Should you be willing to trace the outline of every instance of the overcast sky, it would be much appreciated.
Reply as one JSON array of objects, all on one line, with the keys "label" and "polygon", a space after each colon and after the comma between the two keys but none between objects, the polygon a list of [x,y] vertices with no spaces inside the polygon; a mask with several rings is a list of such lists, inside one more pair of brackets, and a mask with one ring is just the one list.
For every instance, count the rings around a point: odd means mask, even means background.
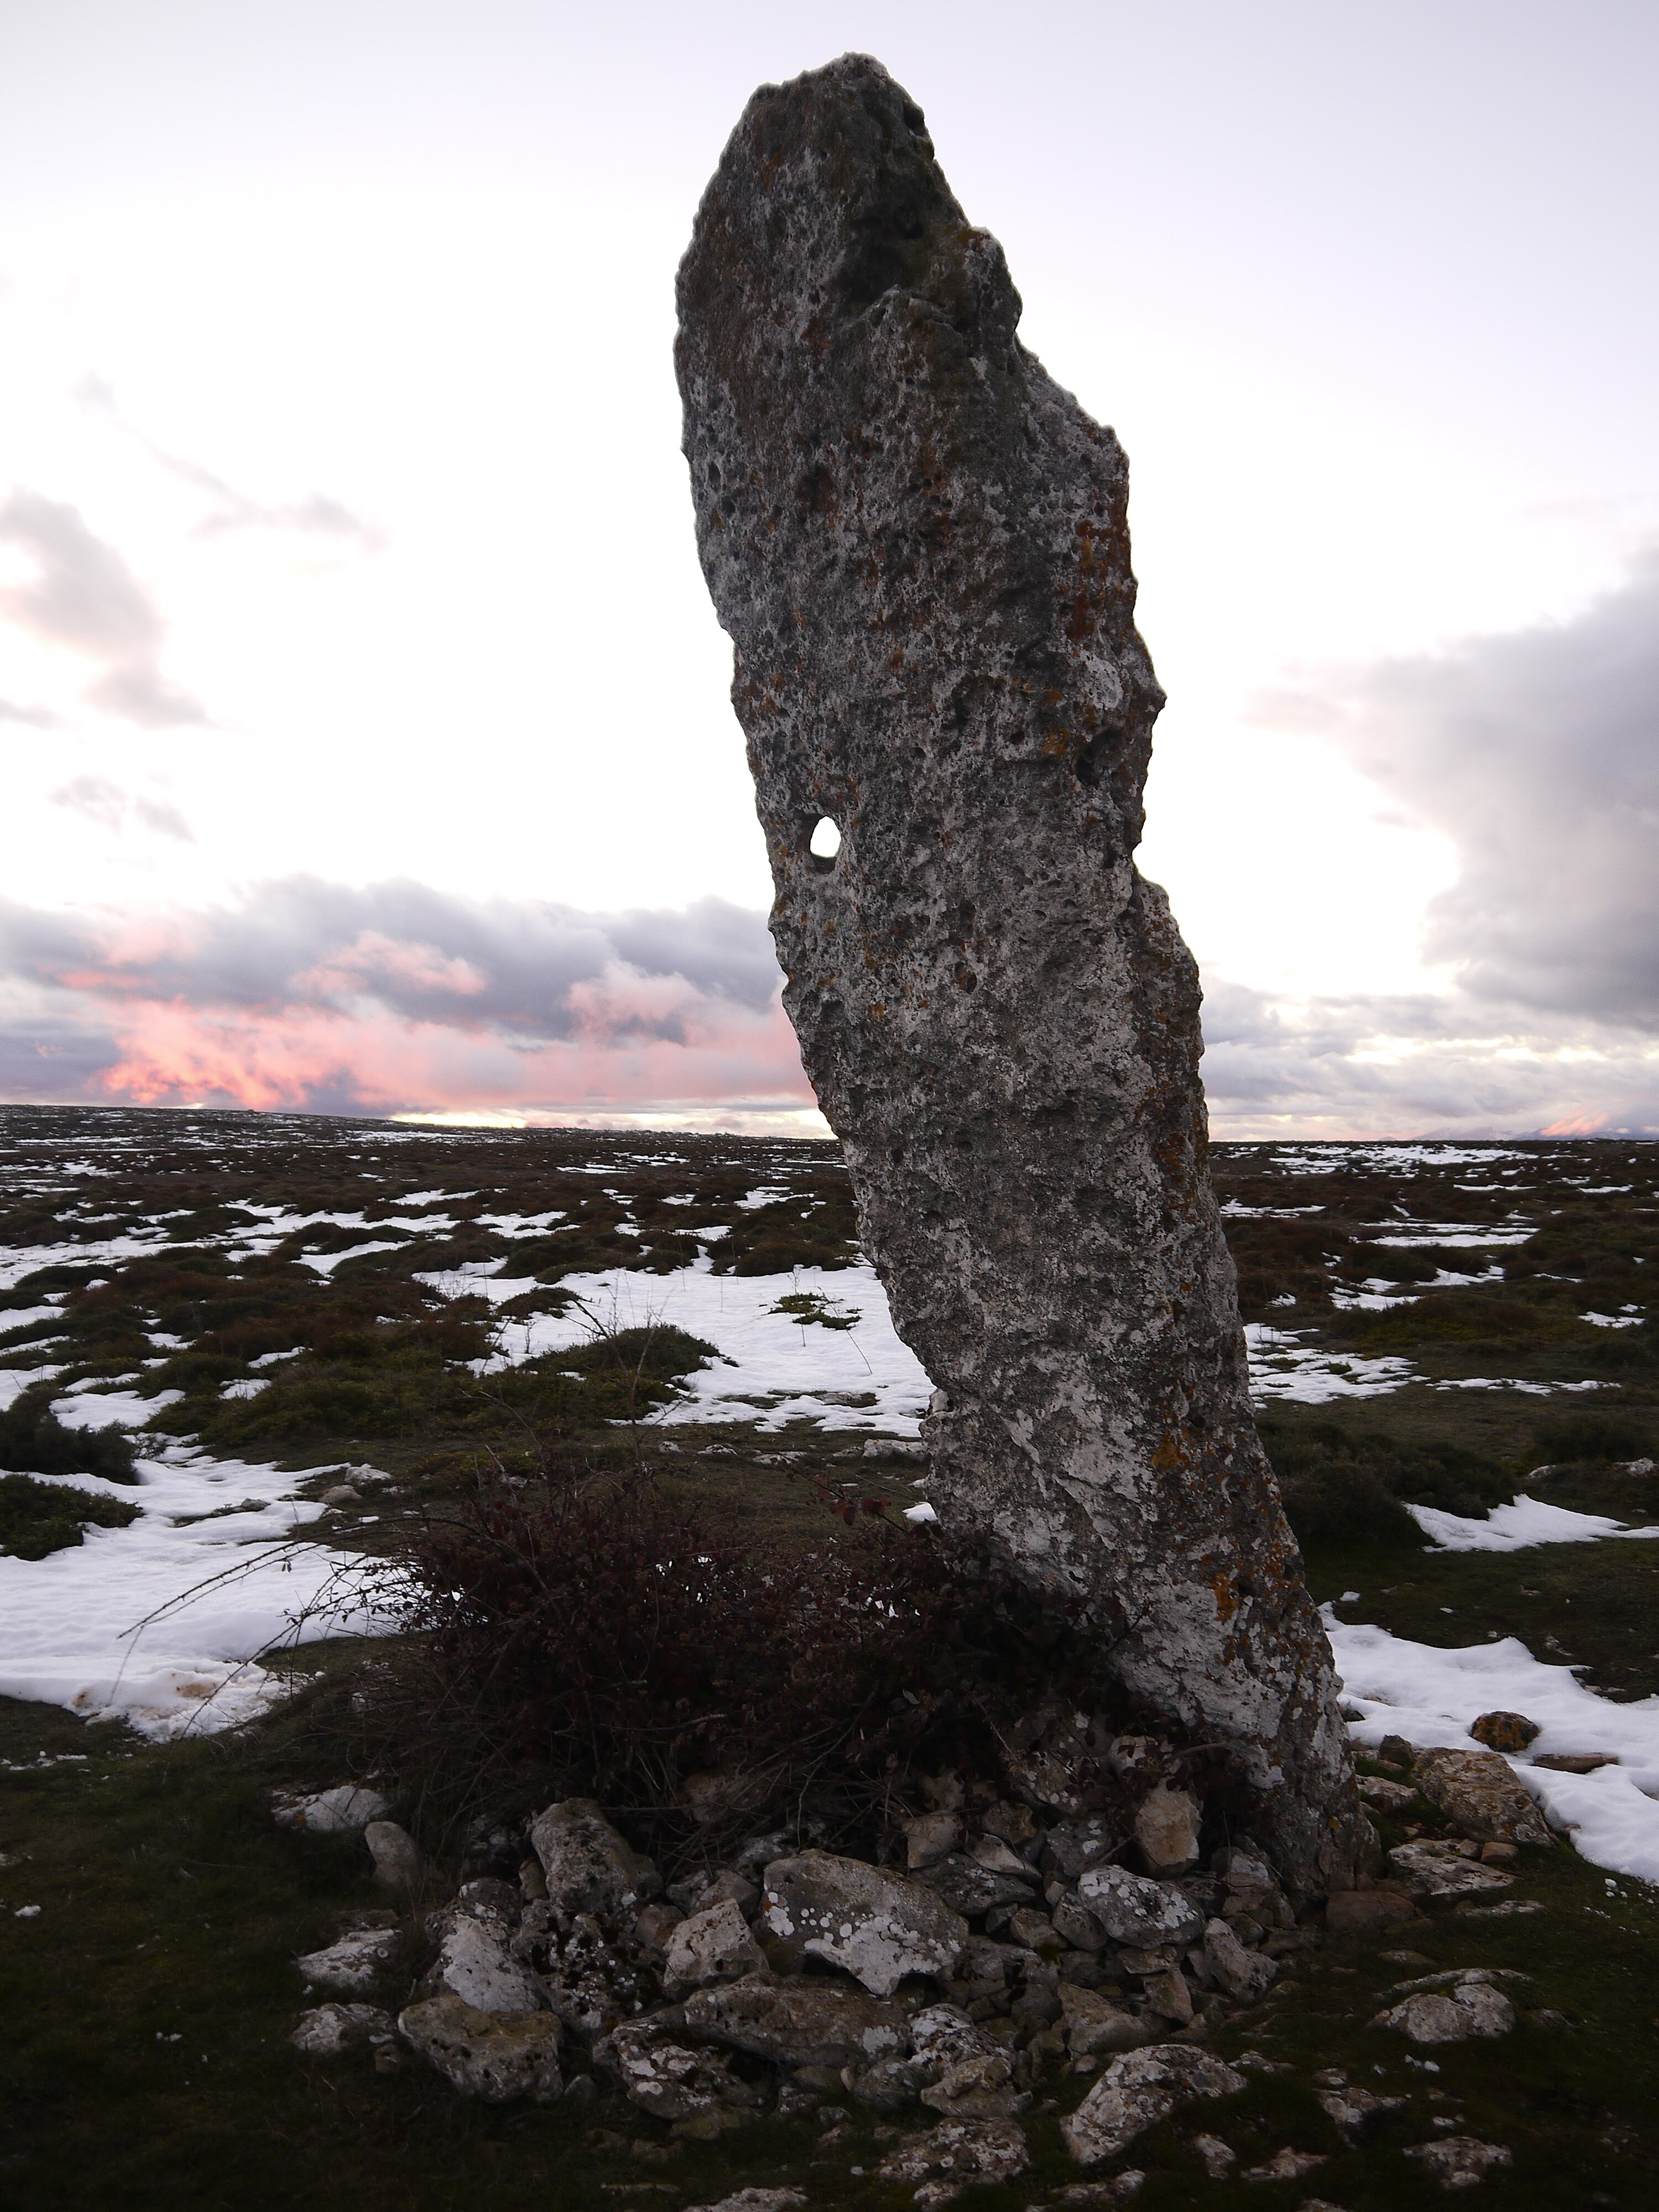
[{"label": "overcast sky", "polygon": [[699,195],[750,91],[854,47],[876,52],[919,100],[957,198],[1006,247],[1032,349],[1127,447],[1142,625],[1165,689],[1141,865],[1166,884],[1205,972],[1212,1119],[1218,1134],[1659,1128],[1655,851],[1659,819],[1658,13],[1643,4],[1163,5],[561,7],[519,0],[0,0],[0,741],[6,823],[0,916],[0,1095],[815,1127],[763,926],[769,888],[718,631],[696,568],[672,368],[672,278]]}]

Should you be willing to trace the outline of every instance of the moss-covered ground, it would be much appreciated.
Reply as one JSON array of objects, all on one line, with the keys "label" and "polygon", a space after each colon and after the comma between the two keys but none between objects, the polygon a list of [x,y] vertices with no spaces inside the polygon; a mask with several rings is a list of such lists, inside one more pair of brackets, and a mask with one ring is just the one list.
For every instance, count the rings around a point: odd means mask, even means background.
[{"label": "moss-covered ground", "polygon": [[[0,1365],[173,1399],[159,1423],[236,1456],[304,1468],[368,1459],[394,1479],[368,1509],[332,1516],[333,1540],[373,1547],[407,1514],[467,1483],[479,1463],[532,1459],[549,1435],[600,1458],[634,1449],[630,1425],[702,1352],[682,1340],[594,1344],[504,1378],[474,1373],[489,1345],[482,1301],[439,1299],[420,1275],[507,1261],[531,1310],[556,1310],[562,1275],[609,1265],[681,1266],[703,1230],[716,1265],[772,1273],[857,1257],[847,1181],[832,1147],[545,1132],[455,1134],[246,1117],[12,1112],[0,1115],[0,1243],[19,1254],[0,1316]],[[15,1701],[0,1708],[0,2205],[264,2209],[698,2205],[764,2179],[799,2185],[814,2205],[897,2209],[909,2194],[876,2183],[880,2124],[863,2115],[827,2154],[808,2124],[769,2121],[716,2145],[682,2144],[625,2107],[489,2110],[460,2102],[421,2071],[301,2060],[286,2042],[301,2002],[291,1960],[374,1895],[361,1845],[291,1835],[270,1820],[272,1787],[325,1784],[299,1706],[241,1735],[163,1747]],[[1626,1143],[1462,1147],[1457,1160],[1366,1147],[1220,1147],[1214,1164],[1249,1320],[1290,1328],[1329,1361],[1407,1358],[1412,1378],[1388,1392],[1271,1401],[1263,1429],[1297,1516],[1315,1595],[1405,1635],[1452,1645],[1514,1633],[1617,1697],[1659,1694],[1659,1545],[1612,1542],[1497,1554],[1427,1553],[1402,1500],[1476,1515],[1520,1490],[1632,1522],[1659,1521],[1659,1486],[1628,1464],[1656,1455],[1659,1403],[1645,1275],[1659,1259],[1654,1152]],[[1284,2071],[1253,2073],[1243,2097],[1153,2131],[1137,2148],[1146,2212],[1191,2204],[1422,2208],[1444,2200],[1402,2154],[1441,2120],[1512,2149],[1515,2163],[1466,2200],[1511,2208],[1643,2207],[1659,2200],[1659,1898],[1636,1881],[1610,1880],[1565,1848],[1524,1854],[1516,1893],[1544,1904],[1534,1917],[1489,1921],[1438,1908],[1418,1923],[1295,1957],[1269,2003],[1218,2033],[1223,2056],[1255,2049]],[[914,1468],[846,1464],[847,1437],[805,1426],[782,1438],[738,1425],[678,1432],[675,1477],[712,1511],[819,1541],[822,1483],[910,1498]],[[1562,2018],[1437,2053],[1431,2073],[1369,2021],[1391,1983],[1449,1965],[1512,1966],[1530,1975],[1522,2008]],[[982,2212],[1049,2203],[1072,2172],[1057,2119],[1089,2085],[1064,2075],[1048,2081],[1028,2176],[964,2200]],[[1315,2101],[1310,2073],[1330,2065],[1410,2105],[1360,2148],[1344,2147]],[[1287,2144],[1328,2160],[1301,2184],[1210,2182],[1190,2142],[1207,2125],[1252,2161]],[[350,1672],[373,1650],[343,1644],[304,1653],[304,1668]],[[304,1263],[374,1242],[326,1273]],[[368,1226],[307,1218],[357,1212]]]}]

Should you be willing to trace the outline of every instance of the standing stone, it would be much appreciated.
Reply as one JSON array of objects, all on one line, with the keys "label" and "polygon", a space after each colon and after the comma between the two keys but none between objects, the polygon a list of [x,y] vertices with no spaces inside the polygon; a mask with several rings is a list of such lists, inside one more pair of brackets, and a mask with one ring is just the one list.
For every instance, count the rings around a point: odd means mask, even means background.
[{"label": "standing stone", "polygon": [[967,222],[935,161],[921,110],[874,60],[850,56],[750,100],[704,198],[678,280],[678,368],[702,568],[734,652],[734,690],[777,892],[771,919],[806,1070],[850,1164],[864,1239],[888,1290],[897,1328],[938,1384],[929,1428],[942,1517],[983,1528],[1033,1580],[1086,1595],[1124,1685],[1175,1724],[1230,1741],[1288,1884],[1299,1893],[1347,1883],[1369,1832],[1357,1809],[1328,1649],[1251,1417],[1235,1280],[1206,1172],[1197,975],[1160,890],[1133,866],[1158,687],[1133,618],[1123,452],[1018,343],[1020,302],[997,241]]}]

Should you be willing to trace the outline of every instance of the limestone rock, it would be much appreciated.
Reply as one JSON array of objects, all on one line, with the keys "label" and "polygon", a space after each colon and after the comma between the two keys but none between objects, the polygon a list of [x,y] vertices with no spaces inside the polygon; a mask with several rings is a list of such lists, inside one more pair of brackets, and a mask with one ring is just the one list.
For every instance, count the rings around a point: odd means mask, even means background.
[{"label": "limestone rock", "polygon": [[1201,1934],[1205,1918],[1179,1889],[1171,1885],[1137,1876],[1114,1864],[1086,1869],[1079,1881],[1078,1895],[1115,1942],[1146,1947],[1188,1942]]},{"label": "limestone rock", "polygon": [[492,1917],[459,1910],[447,1915],[432,1979],[438,1990],[447,1990],[478,2012],[501,2015],[539,2011],[547,2004],[543,1987],[533,1972],[510,1952],[506,1928]]},{"label": "limestone rock", "polygon": [[1372,2125],[1391,2113],[1406,2108],[1406,2098],[1381,2096],[1364,2088],[1351,2087],[1345,2081],[1340,2084],[1316,2089],[1316,2098],[1328,2117],[1349,2142],[1358,2141]]},{"label": "limestone rock", "polygon": [[760,2057],[790,2067],[870,2065],[878,2060],[908,2054],[912,2038],[902,2008],[825,1979],[769,1980],[757,1978],[701,1990],[686,2002],[684,2016],[692,2031]]},{"label": "limestone rock", "polygon": [[1465,1856],[1454,1844],[1425,1838],[1395,1847],[1388,1854],[1390,1865],[1417,1896],[1454,1898],[1497,1891],[1513,1886],[1514,1875],[1481,1863],[1474,1856]]},{"label": "limestone rock", "polygon": [[955,1850],[962,1840],[962,1825],[959,1818],[951,1811],[935,1811],[911,1820],[905,1825],[908,1866],[911,1872],[934,1866]]},{"label": "limestone rock", "polygon": [[1419,2163],[1446,2191],[1459,2191],[1478,2185],[1494,2169],[1507,2167],[1512,2164],[1512,2154],[1507,2147],[1486,2142],[1468,2136],[1449,2136],[1436,2141],[1408,2148],[1403,2155]]},{"label": "limestone rock", "polygon": [[304,2013],[289,2039],[295,2048],[307,2057],[332,2057],[364,2047],[373,2042],[389,2042],[395,2033],[395,2024],[389,2012],[368,2004],[330,2002]]},{"label": "limestone rock", "polygon": [[1516,2012],[1507,1996],[1490,1983],[1470,1978],[1459,1980],[1447,1990],[1422,1990],[1374,2017],[1370,2025],[1398,2031],[1418,2046],[1434,2046],[1479,2039],[1496,2039],[1510,2032],[1516,2025]]},{"label": "limestone rock", "polygon": [[1263,1996],[1278,1976],[1278,1964],[1258,1951],[1247,1950],[1225,1920],[1213,1917],[1206,1927],[1203,1948],[1205,1966],[1209,1978],[1228,1995],[1243,2002],[1255,2002]]},{"label": "limestone rock", "polygon": [[530,1840],[543,1869],[550,1904],[561,1913],[622,1911],[657,1893],[661,1885],[653,1863],[632,1849],[608,1821],[601,1808],[591,1800],[570,1799],[547,1808],[531,1826]]},{"label": "limestone rock", "polygon": [[1060,1893],[1050,1910],[1054,1932],[1073,1948],[1092,1952],[1101,1950],[1104,1938],[1103,1931],[1095,1917],[1073,1893]]},{"label": "limestone rock", "polygon": [[1137,2048],[1152,2040],[1152,2029],[1140,2020],[1097,1992],[1062,1981],[1059,1992],[1067,2047],[1073,2057],[1099,2056]]},{"label": "limestone rock", "polygon": [[740,2190],[710,2205],[690,2208],[690,2212],[799,2212],[809,2201],[804,2192],[794,2189],[758,2187]]},{"label": "limestone rock", "polygon": [[714,1983],[738,1980],[750,1974],[766,1972],[767,1960],[750,1931],[736,1901],[726,1899],[679,1923],[669,1934],[664,1954],[663,1993],[673,1998]]},{"label": "limestone rock", "polygon": [[975,1838],[969,1844],[967,1855],[978,1868],[993,1874],[1012,1875],[1030,1881],[1030,1870],[1026,1863],[1011,1846],[1000,1837],[988,1833]]},{"label": "limestone rock", "polygon": [[339,1834],[362,1832],[368,1823],[382,1820],[390,1808],[386,1800],[378,1792],[366,1786],[347,1784],[310,1794],[272,1793],[273,1816],[278,1825],[313,1834]]},{"label": "limestone rock", "polygon": [[347,1930],[325,1948],[296,1958],[295,1966],[309,1984],[335,1995],[354,1996],[368,1993],[382,1983],[401,1963],[404,1948],[404,1938],[397,1928],[362,1928]]},{"label": "limestone rock", "polygon": [[1208,2178],[1212,2181],[1220,2182],[1227,2179],[1237,2161],[1237,2153],[1222,2139],[1212,2134],[1201,2133],[1192,2137],[1192,2148],[1204,2163]]},{"label": "limestone rock", "polygon": [[434,1872],[412,1838],[397,1823],[378,1819],[369,1821],[363,1829],[364,1839],[374,1862],[374,1879],[384,1887],[416,1895],[434,1881]]},{"label": "limestone rock", "polygon": [[1187,1872],[1197,1865],[1200,1855],[1199,1832],[1200,1808],[1191,1791],[1161,1779],[1138,1807],[1133,1823],[1133,1837],[1149,1869],[1156,1875],[1175,1876]]},{"label": "limestone rock", "polygon": [[943,2120],[928,2134],[908,2137],[888,2154],[877,2171],[879,2180],[898,2184],[921,2183],[913,2200],[923,2212],[950,2203],[972,2185],[1011,2181],[1029,2166],[1029,2151],[1022,2130],[1010,2120]]},{"label": "limestone rock", "polygon": [[[920,109],[874,60],[852,55],[751,99],[704,197],[678,280],[678,369],[702,570],[734,649],[734,688],[775,887],[771,926],[787,977],[785,998],[819,1103],[845,1146],[865,1243],[888,1290],[897,1328],[934,1380],[932,1497],[945,1521],[979,1525],[1030,1580],[1086,1598],[1125,1686],[1182,1729],[1235,1746],[1235,1771],[1298,1895],[1352,1868],[1366,1849],[1328,1648],[1252,1419],[1234,1274],[1206,1170],[1197,973],[1160,891],[1133,866],[1158,687],[1133,622],[1124,454],[1018,341],[1020,302],[996,240],[969,225],[938,166]],[[1018,1788],[1067,1813],[1079,1803],[1037,1759]],[[814,826],[827,817],[841,837],[833,859],[813,853]]]},{"label": "limestone rock", "polygon": [[1419,1794],[1413,1785],[1396,1783],[1380,1776],[1363,1776],[1358,1778],[1357,1785],[1359,1796],[1366,1803],[1374,1805],[1386,1814],[1399,1814],[1414,1801]]},{"label": "limestone rock", "polygon": [[548,2012],[501,2016],[477,2010],[447,1991],[408,2008],[398,2016],[398,2030],[411,2048],[460,2094],[494,2105],[526,2098],[538,2104],[556,2101],[562,2087],[559,2063],[561,2023]]},{"label": "limestone rock", "polygon": [[1419,1754],[1414,1774],[1419,1790],[1462,1834],[1482,1840],[1549,1845],[1551,1835],[1540,1810],[1504,1758],[1495,1751],[1435,1748]]},{"label": "limestone rock", "polygon": [[662,2120],[681,2123],[757,2109],[763,2100],[761,2090],[734,2075],[726,2054],[680,2039],[671,2016],[648,2015],[623,2021],[594,2047],[594,2060],[615,2075],[630,2102]]},{"label": "limestone rock", "polygon": [[1028,1872],[988,1868],[980,1859],[954,1853],[918,1876],[951,1911],[966,1917],[977,1917],[1002,1905],[1029,1904],[1035,1899],[1036,1883]]},{"label": "limestone rock", "polygon": [[1114,2057],[1081,2106],[1060,2124],[1067,2148],[1080,2165],[1097,2164],[1120,2154],[1137,2136],[1192,2100],[1231,2095],[1245,2087],[1245,2076],[1220,2060],[1191,2045],[1163,2044]]},{"label": "limestone rock", "polygon": [[966,1922],[930,1888],[866,1864],[819,1850],[773,1862],[765,1870],[765,1923],[775,1936],[846,1970],[877,1996],[890,1996],[907,1973],[948,1976],[960,1957],[969,1935]]},{"label": "limestone rock", "polygon": [[1076,1820],[1060,1824],[1049,1831],[1042,1842],[1041,1861],[1044,1872],[1068,1885],[1074,1885],[1085,1870],[1110,1852],[1118,1839],[1107,1817],[1101,1814],[1091,1814]]},{"label": "limestone rock", "polygon": [[1478,1743],[1498,1753],[1518,1753],[1525,1751],[1541,1732],[1540,1725],[1521,1714],[1498,1710],[1481,1715],[1470,1725],[1469,1734]]},{"label": "limestone rock", "polygon": [[1299,2181],[1326,2161],[1325,2154],[1298,2152],[1287,2145],[1265,2162],[1243,2170],[1240,2178],[1248,2182]]}]

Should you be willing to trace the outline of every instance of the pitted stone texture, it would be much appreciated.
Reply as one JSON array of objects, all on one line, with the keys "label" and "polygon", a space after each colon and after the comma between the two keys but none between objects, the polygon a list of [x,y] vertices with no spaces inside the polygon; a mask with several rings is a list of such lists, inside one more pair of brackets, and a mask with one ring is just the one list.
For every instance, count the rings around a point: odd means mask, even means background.
[{"label": "pitted stone texture", "polygon": [[1139,2047],[1151,2040],[1152,2030],[1140,2020],[1097,1992],[1061,1982],[1059,1991],[1067,2048],[1073,2057],[1119,2052]]},{"label": "pitted stone texture", "polygon": [[1419,2046],[1435,2046],[1480,2039],[1497,2039],[1514,2030],[1516,2015],[1509,1997],[1486,1980],[1471,1978],[1461,1979],[1448,1989],[1421,1990],[1376,2016],[1370,2025],[1396,2030]]},{"label": "pitted stone texture", "polygon": [[592,1800],[571,1799],[547,1808],[531,1826],[530,1840],[544,1872],[550,1904],[561,1913],[622,1911],[657,1893],[661,1885],[654,1863],[632,1849],[608,1821],[601,1808]]},{"label": "pitted stone texture", "polygon": [[1079,1897],[1115,1942],[1148,1948],[1188,1942],[1201,1934],[1205,1917],[1174,1885],[1133,1875],[1115,1864],[1085,1869],[1078,1884]]},{"label": "pitted stone texture", "polygon": [[296,1966],[310,1984],[337,1996],[354,1996],[365,1994],[377,1987],[401,1962],[404,1948],[404,1939],[398,1929],[368,1928],[347,1930],[325,1948],[295,1959]]},{"label": "pitted stone texture", "polygon": [[[1158,686],[1134,625],[1123,453],[1018,342],[1020,303],[996,240],[968,223],[936,162],[921,111],[875,61],[853,55],[751,99],[705,196],[679,276],[678,362],[701,558],[718,615],[735,643],[734,687],[776,890],[771,921],[807,1072],[852,1169],[863,1238],[889,1291],[896,1325],[939,1387],[929,1428],[941,1516],[986,1528],[1026,1575],[1089,1598],[1125,1686],[1182,1727],[1229,1741],[1293,1890],[1321,1889],[1366,1847],[1324,1638],[1249,1408],[1235,1279],[1206,1170],[1197,975],[1161,892],[1133,867]],[[823,817],[842,832],[833,861],[810,850]]]},{"label": "pitted stone texture", "polygon": [[278,1825],[314,1834],[335,1834],[361,1832],[370,1823],[382,1820],[390,1808],[386,1800],[378,1792],[362,1786],[347,1784],[311,1794],[272,1793],[273,1816]]},{"label": "pitted stone texture", "polygon": [[767,1969],[766,1957],[752,1936],[737,1903],[727,1898],[679,1923],[670,1933],[665,1950],[664,1994],[672,1998],[711,1984],[737,1980]]},{"label": "pitted stone texture", "polygon": [[672,2122],[696,2121],[724,2112],[748,2112],[764,2102],[762,2091],[734,2075],[725,2053],[680,2041],[672,2016],[650,2015],[621,2023],[595,2050],[595,2059],[615,2075],[630,2101],[661,2119]]},{"label": "pitted stone texture", "polygon": [[687,2001],[684,2014],[690,2030],[759,2057],[787,2066],[866,2067],[878,2061],[908,2054],[912,2038],[902,2008],[822,1978],[775,1982],[757,1977],[742,1982],[702,1990]]},{"label": "pitted stone texture", "polygon": [[1239,2002],[1254,2002],[1262,1996],[1276,1978],[1279,1969],[1274,1960],[1243,1946],[1226,1921],[1216,1917],[1207,1923],[1202,1953],[1208,1974],[1216,1985]]},{"label": "pitted stone texture", "polygon": [[1449,1898],[1498,1891],[1511,1887],[1516,1877],[1461,1853],[1454,1844],[1436,1839],[1424,1839],[1394,1847],[1388,1855],[1391,1868],[1408,1885],[1413,1895]]},{"label": "pitted stone texture", "polygon": [[1489,2143],[1468,2136],[1453,2136],[1406,2148],[1403,2155],[1419,2163],[1443,2190],[1453,2191],[1473,2187],[1483,2181],[1490,2172],[1511,2166],[1513,2154],[1506,2146]]},{"label": "pitted stone texture", "polygon": [[925,2212],[932,2212],[952,2202],[970,2186],[1009,2181],[1027,2168],[1030,2154],[1022,2130],[1010,2120],[945,2120],[927,2135],[909,2137],[888,2154],[877,2172],[881,2181],[901,2184],[921,2183],[912,2201]]},{"label": "pitted stone texture", "polygon": [[1193,2100],[1229,2096],[1245,2087],[1245,2077],[1223,2062],[1190,2045],[1165,2044],[1121,2055],[1112,2060],[1082,2105],[1060,2124],[1066,2146],[1080,2165],[1095,2165],[1116,2155],[1138,2136]]},{"label": "pitted stone texture", "polygon": [[432,1978],[438,1990],[447,1990],[476,2010],[493,2014],[508,2014],[545,2009],[546,1997],[538,1977],[510,1951],[507,1929],[495,1916],[457,1910],[447,1914]]},{"label": "pitted stone texture", "polygon": [[969,1934],[966,1922],[930,1888],[860,1862],[811,1850],[795,1856],[775,1861],[765,1869],[765,1925],[781,1941],[845,1969],[875,1996],[890,1996],[907,1973],[949,1976],[961,1956]]},{"label": "pitted stone texture", "polygon": [[1540,1810],[1504,1758],[1493,1750],[1441,1747],[1418,1754],[1414,1776],[1419,1793],[1436,1807],[1453,1827],[1471,1838],[1547,1846],[1553,1838]]},{"label": "pitted stone texture", "polygon": [[332,2057],[362,2048],[372,2042],[390,2042],[396,2030],[391,2014],[368,2004],[330,2002],[304,2013],[289,2038],[292,2045],[307,2057]]},{"label": "pitted stone texture", "polygon": [[398,2017],[398,2028],[404,2039],[460,2094],[495,2105],[526,2098],[539,2104],[556,2101],[562,2088],[558,2061],[561,2041],[560,2022],[548,2012],[501,2016],[479,2011],[448,1991],[406,2008]]}]

